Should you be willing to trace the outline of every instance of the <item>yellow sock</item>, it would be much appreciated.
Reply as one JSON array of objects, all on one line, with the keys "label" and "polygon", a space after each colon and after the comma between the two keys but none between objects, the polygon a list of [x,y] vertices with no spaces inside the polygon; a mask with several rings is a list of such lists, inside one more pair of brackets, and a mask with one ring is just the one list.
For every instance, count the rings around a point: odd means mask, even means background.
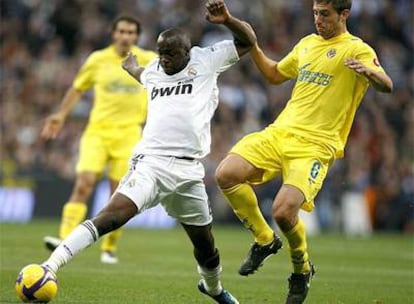
[{"label": "yellow sock", "polygon": [[64,206],[62,213],[62,217],[60,226],[59,235],[60,239],[65,239],[72,231],[76,227],[83,221],[86,215],[87,210],[87,206],[85,203],[77,202],[67,202]]},{"label": "yellow sock", "polygon": [[310,271],[309,256],[307,251],[306,232],[306,228],[302,220],[299,217],[298,223],[289,231],[284,233],[288,241],[290,249],[290,254],[293,266],[294,273],[306,273]]},{"label": "yellow sock", "polygon": [[259,207],[256,195],[251,186],[247,184],[240,184],[227,189],[222,189],[223,194],[226,198],[233,209],[235,213],[245,226],[247,228],[252,231],[256,242],[261,245],[268,244],[273,241],[274,235],[273,231],[264,218]]},{"label": "yellow sock", "polygon": [[120,228],[109,233],[104,236],[103,241],[101,246],[101,250],[104,251],[115,252],[117,248],[117,242],[120,237],[122,234],[122,229]]}]

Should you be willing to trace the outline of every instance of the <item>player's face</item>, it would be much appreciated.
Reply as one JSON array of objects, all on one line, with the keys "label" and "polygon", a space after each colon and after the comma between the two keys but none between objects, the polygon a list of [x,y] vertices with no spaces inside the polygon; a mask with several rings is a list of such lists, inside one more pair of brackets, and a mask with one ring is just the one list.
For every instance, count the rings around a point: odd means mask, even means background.
[{"label": "player's face", "polygon": [[132,46],[136,43],[138,39],[137,28],[136,24],[128,22],[129,21],[119,21],[115,29],[112,34],[112,38],[115,45],[118,51],[125,54],[126,53],[130,50],[131,46]]},{"label": "player's face", "polygon": [[164,39],[160,37],[157,42],[157,49],[159,56],[161,66],[166,74],[171,75],[175,74],[181,71],[186,65],[188,63],[189,57],[188,51],[183,48],[179,42],[175,41],[171,41],[171,39]]},{"label": "player's face", "polygon": [[346,20],[349,14],[349,10],[343,10],[340,14],[336,11],[331,3],[320,3],[314,2],[313,9],[315,27],[319,35],[325,39],[329,39],[338,35],[344,32],[345,28]]}]

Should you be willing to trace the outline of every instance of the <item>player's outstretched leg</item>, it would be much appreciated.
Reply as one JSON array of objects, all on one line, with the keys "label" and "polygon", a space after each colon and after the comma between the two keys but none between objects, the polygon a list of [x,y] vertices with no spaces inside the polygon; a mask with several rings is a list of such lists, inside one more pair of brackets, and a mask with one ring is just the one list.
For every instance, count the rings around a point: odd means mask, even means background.
[{"label": "player's outstretched leg", "polygon": [[238,300],[229,292],[223,288],[220,279],[220,275],[222,271],[218,249],[214,246],[214,238],[211,231],[211,224],[204,226],[195,226],[182,224],[194,247],[194,256],[198,263],[198,273],[201,275],[201,279],[198,284],[199,291],[213,299],[218,303],[225,304],[239,304]]},{"label": "player's outstretched leg", "polygon": [[249,251],[247,258],[244,260],[239,270],[239,274],[245,276],[252,274],[261,266],[266,259],[272,255],[277,253],[282,246],[282,242],[280,238],[274,234],[273,230],[267,223],[260,210],[255,192],[251,186],[247,181],[251,179],[256,179],[263,174],[262,170],[255,167],[239,155],[230,155],[224,159],[217,169],[216,173],[216,177],[218,184],[221,189],[223,194],[242,223],[253,233],[255,240]]},{"label": "player's outstretched leg", "polygon": [[137,207],[131,200],[122,194],[116,193],[111,199],[110,203],[94,218],[91,220],[87,220],[75,228],[60,244],[52,253],[48,259],[42,264],[55,273],[63,266],[69,262],[75,255],[91,245],[98,240],[98,238],[122,226],[131,218],[137,214]]},{"label": "player's outstretched leg", "polygon": [[288,241],[290,256],[293,268],[293,272],[289,279],[289,289],[286,304],[300,304],[304,302],[307,296],[311,280],[315,273],[315,268],[309,259],[309,255],[307,250],[306,233],[306,228],[303,222],[298,216],[299,209],[304,201],[304,195],[298,188],[288,185],[283,185],[276,197],[273,208],[273,215],[277,223]]}]

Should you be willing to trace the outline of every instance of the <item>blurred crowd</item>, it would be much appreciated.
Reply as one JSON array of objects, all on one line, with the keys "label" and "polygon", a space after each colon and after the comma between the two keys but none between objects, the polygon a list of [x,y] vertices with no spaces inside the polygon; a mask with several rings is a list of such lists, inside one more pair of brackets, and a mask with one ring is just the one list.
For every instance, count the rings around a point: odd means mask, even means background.
[{"label": "blurred crowd", "polygon": [[[29,0],[1,0],[0,5],[0,63],[1,166],[0,175],[3,186],[32,186],[38,179],[59,178],[73,180],[79,139],[88,117],[93,93],[87,94],[77,106],[57,140],[46,143],[39,139],[39,132],[45,117],[56,108],[78,69],[89,53],[110,43],[110,21],[117,15],[125,12],[136,15],[141,21],[143,30],[138,45],[153,50],[157,35],[162,30],[171,26],[181,26],[190,33],[194,44],[205,45],[231,36],[223,27],[210,25],[204,21],[204,1],[184,0]],[[376,50],[382,64],[394,81],[395,90],[392,95],[379,94],[370,89],[357,114],[346,151],[346,158],[337,162],[330,172],[319,199],[329,202],[320,213],[322,226],[327,228],[339,226],[332,215],[340,207],[342,195],[348,191],[361,193],[366,199],[373,228],[413,231],[414,159],[414,84],[413,56],[414,38],[412,13],[414,9],[412,0],[354,0],[348,31],[363,39]],[[278,86],[267,86],[249,58],[244,58],[241,63],[222,75],[220,81],[220,106],[214,118],[212,152],[205,161],[207,170],[206,182],[212,201],[220,200],[214,181],[214,170],[231,146],[244,134],[261,129],[275,119],[290,97],[293,82]],[[281,59],[301,37],[314,31],[311,0],[299,1],[278,0],[244,1],[228,0],[228,5],[233,13],[251,22],[266,53],[276,59]],[[277,189],[278,181],[258,189],[262,201],[271,199]]]}]

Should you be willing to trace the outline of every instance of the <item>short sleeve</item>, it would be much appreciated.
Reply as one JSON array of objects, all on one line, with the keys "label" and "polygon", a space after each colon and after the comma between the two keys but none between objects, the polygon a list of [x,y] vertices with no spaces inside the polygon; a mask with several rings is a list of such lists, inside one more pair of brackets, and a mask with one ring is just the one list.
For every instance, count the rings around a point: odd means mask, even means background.
[{"label": "short sleeve", "polygon": [[357,59],[363,64],[367,67],[377,72],[384,72],[384,70],[381,65],[378,59],[378,57],[375,51],[368,44],[364,43],[360,43],[359,45],[354,51],[353,57]]},{"label": "short sleeve", "polygon": [[73,84],[73,86],[75,89],[83,92],[89,90],[94,84],[94,78],[96,63],[97,61],[96,56],[93,52],[87,59],[80,69],[75,77]]},{"label": "short sleeve", "polygon": [[208,56],[210,60],[209,60],[212,70],[219,73],[223,72],[229,68],[236,63],[239,59],[239,57],[233,40],[225,40],[214,44],[211,46],[206,48],[206,56]]},{"label": "short sleeve", "polygon": [[293,79],[297,78],[299,70],[298,65],[298,54],[299,44],[297,44],[290,53],[286,56],[277,64],[277,68],[280,73],[284,76],[289,79]]}]

